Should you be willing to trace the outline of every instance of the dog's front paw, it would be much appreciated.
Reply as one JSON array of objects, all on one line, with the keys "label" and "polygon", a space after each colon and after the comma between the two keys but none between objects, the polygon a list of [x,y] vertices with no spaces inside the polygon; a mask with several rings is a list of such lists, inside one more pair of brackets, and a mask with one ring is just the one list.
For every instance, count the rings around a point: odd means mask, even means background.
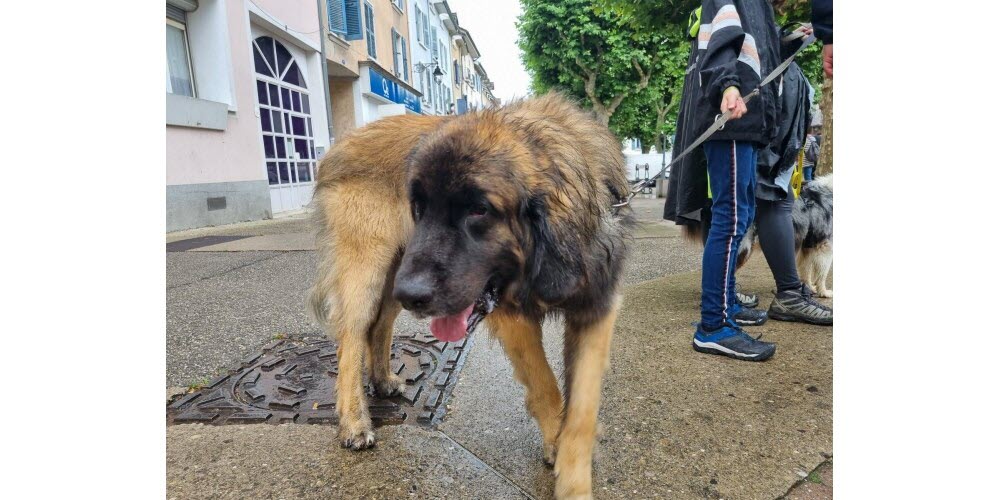
[{"label": "dog's front paw", "polygon": [[817,292],[817,296],[824,298],[833,298],[833,290],[825,289]]},{"label": "dog's front paw", "polygon": [[402,393],[405,389],[405,383],[403,379],[394,374],[389,374],[386,378],[374,381],[373,383],[376,395],[383,398],[394,396]]},{"label": "dog's front paw", "polygon": [[572,499],[577,500],[592,499],[590,456],[585,457],[571,452],[563,453],[558,453],[554,471],[556,476],[555,498],[559,500]]},{"label": "dog's front paw", "polygon": [[339,437],[342,447],[358,451],[370,448],[375,445],[375,436],[373,432],[370,428],[354,431],[350,431],[346,429],[342,429],[339,433]]}]

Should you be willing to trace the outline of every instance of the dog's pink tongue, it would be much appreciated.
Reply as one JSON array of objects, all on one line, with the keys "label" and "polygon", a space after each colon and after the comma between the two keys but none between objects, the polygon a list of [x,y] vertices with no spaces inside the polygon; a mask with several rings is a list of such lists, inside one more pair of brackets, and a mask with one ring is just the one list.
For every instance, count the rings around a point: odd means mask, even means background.
[{"label": "dog's pink tongue", "polygon": [[465,310],[457,314],[449,316],[436,317],[432,319],[430,326],[432,334],[440,340],[447,342],[454,342],[460,340],[466,336],[467,321],[472,312],[473,305],[469,305]]}]

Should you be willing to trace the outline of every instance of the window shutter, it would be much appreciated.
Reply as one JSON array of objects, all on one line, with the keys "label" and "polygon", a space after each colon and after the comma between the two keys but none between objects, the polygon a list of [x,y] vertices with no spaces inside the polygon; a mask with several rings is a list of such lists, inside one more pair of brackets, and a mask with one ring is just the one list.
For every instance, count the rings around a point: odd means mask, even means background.
[{"label": "window shutter", "polygon": [[180,8],[170,4],[166,4],[166,18],[182,23],[186,23],[186,12]]},{"label": "window shutter", "polygon": [[407,48],[406,39],[401,37],[400,39],[401,43],[402,54],[403,70],[403,80],[407,82],[409,81],[409,68],[408,63]]},{"label": "window shutter", "polygon": [[437,36],[437,28],[432,26],[431,31],[431,37],[429,42],[432,46],[432,56],[435,61],[439,59],[439,44]]},{"label": "window shutter", "polygon": [[342,0],[345,8],[345,23],[346,33],[345,38],[348,40],[361,40],[363,36],[360,5],[360,0]]},{"label": "window shutter", "polygon": [[427,14],[423,14],[422,19],[423,19],[424,35],[424,43],[429,45],[430,41],[429,28],[429,23],[428,19]]},{"label": "window shutter", "polygon": [[334,33],[344,36],[347,34],[345,0],[327,0],[328,14],[329,30]]}]

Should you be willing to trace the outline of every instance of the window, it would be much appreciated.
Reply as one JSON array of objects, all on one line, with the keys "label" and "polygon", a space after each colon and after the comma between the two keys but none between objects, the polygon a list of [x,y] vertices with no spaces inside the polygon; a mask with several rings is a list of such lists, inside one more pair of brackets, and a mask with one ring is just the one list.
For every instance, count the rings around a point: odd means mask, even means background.
[{"label": "window", "polygon": [[184,11],[167,4],[166,29],[166,92],[195,98],[195,92],[186,27],[186,17]]},{"label": "window", "polygon": [[401,51],[402,55],[403,75],[403,80],[409,83],[409,74],[408,55],[408,51],[406,39],[401,37]]},{"label": "window", "polygon": [[422,16],[423,28],[423,32],[424,42],[425,46],[431,42],[429,27],[429,22],[427,14],[423,12]]},{"label": "window", "polygon": [[407,50],[406,41],[393,27],[391,30],[393,53],[393,66],[395,75],[405,81],[409,81]]},{"label": "window", "polygon": [[461,83],[460,67],[457,59],[453,61],[453,65],[454,83],[457,85]]},{"label": "window", "polygon": [[365,2],[364,7],[365,31],[365,35],[368,55],[372,58],[377,58],[376,43],[374,27],[374,17],[373,8],[370,3]]},{"label": "window", "polygon": [[432,57],[435,62],[439,60],[439,44],[437,36],[437,28],[432,26],[431,31],[431,36],[428,41],[431,46],[432,50]]},{"label": "window", "polygon": [[329,29],[333,33],[347,40],[360,40],[362,37],[362,29],[360,15],[360,7],[359,0],[327,0]]},{"label": "window", "polygon": [[415,19],[418,43],[425,47],[425,43],[423,35],[423,14],[419,7],[416,7]]},{"label": "window", "polygon": [[391,28],[391,39],[393,55],[393,67],[394,73],[397,77],[401,77],[402,72],[400,67],[401,63],[401,55],[399,49],[401,37],[395,28]]},{"label": "window", "polygon": [[253,41],[253,47],[258,105],[268,184],[276,186],[312,182],[316,163],[316,151],[313,134],[309,93],[297,63],[284,45],[271,37],[263,36]]},{"label": "window", "polygon": [[405,6],[403,0],[390,0],[390,3],[400,11],[400,12],[404,12]]}]

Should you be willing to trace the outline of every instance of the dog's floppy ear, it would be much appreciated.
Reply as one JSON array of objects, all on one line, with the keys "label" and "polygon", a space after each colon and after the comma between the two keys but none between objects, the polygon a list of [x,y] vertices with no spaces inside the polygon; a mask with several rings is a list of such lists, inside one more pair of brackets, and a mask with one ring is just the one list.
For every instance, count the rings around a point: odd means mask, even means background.
[{"label": "dog's floppy ear", "polygon": [[582,271],[579,260],[580,250],[573,248],[576,238],[559,230],[551,224],[546,204],[541,196],[536,195],[527,200],[523,206],[533,246],[528,255],[526,266],[529,289],[547,304],[557,304],[568,298],[577,288],[582,278]]}]

